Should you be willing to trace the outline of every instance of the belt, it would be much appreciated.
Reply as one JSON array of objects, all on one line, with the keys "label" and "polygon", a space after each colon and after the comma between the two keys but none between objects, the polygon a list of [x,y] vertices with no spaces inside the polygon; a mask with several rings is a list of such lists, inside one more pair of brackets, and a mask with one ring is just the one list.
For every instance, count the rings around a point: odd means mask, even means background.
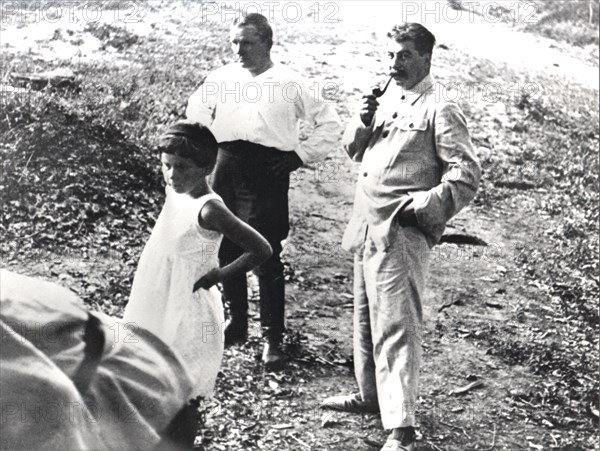
[{"label": "belt", "polygon": [[248,141],[240,140],[224,142],[219,144],[219,149],[221,153],[232,157],[253,159],[260,158],[267,158],[275,156],[276,157],[280,156],[286,151],[283,151],[274,147],[270,147]]}]

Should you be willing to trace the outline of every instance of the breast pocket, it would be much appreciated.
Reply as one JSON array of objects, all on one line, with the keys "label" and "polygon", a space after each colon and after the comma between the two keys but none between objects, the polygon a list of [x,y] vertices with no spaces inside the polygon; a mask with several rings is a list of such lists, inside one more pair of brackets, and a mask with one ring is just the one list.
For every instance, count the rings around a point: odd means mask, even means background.
[{"label": "breast pocket", "polygon": [[425,117],[407,117],[397,122],[397,126],[400,132],[402,140],[401,148],[403,152],[414,152],[421,151],[425,146],[429,146],[430,144],[432,134],[431,131],[431,125],[429,119]]}]

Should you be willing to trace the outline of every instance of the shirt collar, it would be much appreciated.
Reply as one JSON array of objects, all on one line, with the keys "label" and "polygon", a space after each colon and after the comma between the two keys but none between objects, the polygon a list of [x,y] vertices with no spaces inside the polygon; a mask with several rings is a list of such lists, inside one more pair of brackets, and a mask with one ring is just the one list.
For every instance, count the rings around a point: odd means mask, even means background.
[{"label": "shirt collar", "polygon": [[405,97],[404,101],[412,105],[426,92],[431,89],[435,81],[432,75],[430,73],[425,77],[418,83],[410,89],[405,89],[401,90],[401,97]]}]

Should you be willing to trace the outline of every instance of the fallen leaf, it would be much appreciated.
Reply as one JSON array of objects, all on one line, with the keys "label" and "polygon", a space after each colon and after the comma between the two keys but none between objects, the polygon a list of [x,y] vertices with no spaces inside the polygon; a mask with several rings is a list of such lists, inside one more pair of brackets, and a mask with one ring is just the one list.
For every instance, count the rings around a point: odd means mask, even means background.
[{"label": "fallen leaf", "polygon": [[294,427],[294,425],[292,424],[287,423],[283,424],[279,424],[271,426],[272,429],[281,430],[289,429],[293,429]]},{"label": "fallen leaf", "polygon": [[478,387],[483,386],[483,382],[479,380],[460,388],[449,391],[449,395],[456,395],[465,393],[473,389]]}]

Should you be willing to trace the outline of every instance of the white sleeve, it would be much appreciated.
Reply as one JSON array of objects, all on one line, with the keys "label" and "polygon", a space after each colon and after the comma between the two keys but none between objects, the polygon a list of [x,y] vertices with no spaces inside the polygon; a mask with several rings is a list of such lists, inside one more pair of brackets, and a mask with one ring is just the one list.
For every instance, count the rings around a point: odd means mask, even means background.
[{"label": "white sleeve", "polygon": [[217,83],[209,74],[201,86],[190,96],[186,110],[186,116],[188,120],[199,123],[206,126],[210,126],[213,122],[215,114],[219,92]]},{"label": "white sleeve", "polygon": [[297,106],[297,113],[300,119],[307,121],[313,128],[312,132],[306,141],[303,141],[296,150],[297,153],[304,163],[311,163],[322,159],[334,149],[338,141],[340,132],[342,128],[341,121],[332,103],[323,99],[319,89],[313,89],[304,81],[302,84],[301,94],[298,99]]}]

